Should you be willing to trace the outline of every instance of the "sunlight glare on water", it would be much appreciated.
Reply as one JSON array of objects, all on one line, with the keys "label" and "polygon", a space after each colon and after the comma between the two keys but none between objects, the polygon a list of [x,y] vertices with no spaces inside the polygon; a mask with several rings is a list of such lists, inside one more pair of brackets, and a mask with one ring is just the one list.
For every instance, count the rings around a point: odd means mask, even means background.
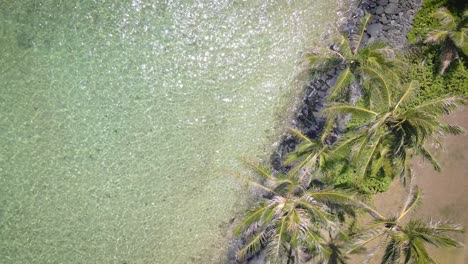
[{"label": "sunlight glare on water", "polygon": [[275,114],[297,73],[302,51],[319,39],[335,20],[339,1],[218,0],[152,1],[141,0],[125,1],[5,0],[0,2],[0,172],[0,263],[223,263],[228,240],[229,221],[245,207],[245,197],[233,178],[226,175],[225,170],[242,171],[239,157],[268,157],[277,121]]}]

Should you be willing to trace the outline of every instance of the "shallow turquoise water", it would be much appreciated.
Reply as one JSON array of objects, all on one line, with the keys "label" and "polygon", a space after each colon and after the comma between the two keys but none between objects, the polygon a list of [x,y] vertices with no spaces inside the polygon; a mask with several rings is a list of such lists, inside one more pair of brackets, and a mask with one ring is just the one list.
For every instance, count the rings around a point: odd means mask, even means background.
[{"label": "shallow turquoise water", "polygon": [[266,157],[277,134],[278,113],[287,102],[284,98],[292,89],[302,51],[314,43],[336,18],[337,1],[278,1],[274,0],[216,1],[187,0],[183,1],[120,1],[5,0],[0,2],[0,177],[0,258],[2,263],[221,263],[227,246],[229,221],[245,205],[245,194],[225,171],[242,171],[239,157]]}]

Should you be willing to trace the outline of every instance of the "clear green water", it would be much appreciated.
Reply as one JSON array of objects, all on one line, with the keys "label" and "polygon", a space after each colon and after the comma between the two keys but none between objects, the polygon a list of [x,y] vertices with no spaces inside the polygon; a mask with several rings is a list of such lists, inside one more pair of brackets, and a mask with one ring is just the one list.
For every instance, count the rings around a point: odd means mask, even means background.
[{"label": "clear green water", "polygon": [[286,104],[282,99],[293,86],[301,51],[314,43],[336,17],[337,1],[218,0],[150,1],[1,0],[0,8],[0,263],[222,263],[227,245],[229,221],[245,205],[245,194],[224,170],[243,171],[238,161],[240,157],[266,157],[275,138],[278,106]]}]

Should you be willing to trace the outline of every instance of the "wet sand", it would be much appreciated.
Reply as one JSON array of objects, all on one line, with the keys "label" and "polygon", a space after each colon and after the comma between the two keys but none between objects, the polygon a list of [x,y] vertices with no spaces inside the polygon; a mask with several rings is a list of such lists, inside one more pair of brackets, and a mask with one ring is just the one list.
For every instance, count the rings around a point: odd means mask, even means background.
[{"label": "wet sand", "polygon": [[[464,127],[466,131],[464,135],[458,136],[450,136],[443,138],[442,143],[445,149],[440,149],[434,153],[442,167],[442,172],[436,172],[428,162],[423,162],[422,159],[416,159],[413,163],[413,171],[415,175],[415,181],[422,191],[423,195],[422,204],[409,216],[415,218],[441,220],[447,220],[451,222],[458,223],[468,227],[468,121],[468,106],[464,109],[444,118],[446,122]],[[390,215],[398,213],[401,209],[406,197],[406,191],[401,186],[398,181],[395,181],[387,192],[376,195],[374,199],[374,205],[380,212],[386,215]],[[466,248],[454,249],[442,249],[430,248],[431,253],[436,261],[441,264],[459,264],[468,263],[468,251]],[[350,263],[363,263],[364,257],[360,256],[356,256],[351,259]],[[458,237],[465,245],[468,244],[468,234]],[[372,263],[379,263],[380,258],[376,258]]]}]

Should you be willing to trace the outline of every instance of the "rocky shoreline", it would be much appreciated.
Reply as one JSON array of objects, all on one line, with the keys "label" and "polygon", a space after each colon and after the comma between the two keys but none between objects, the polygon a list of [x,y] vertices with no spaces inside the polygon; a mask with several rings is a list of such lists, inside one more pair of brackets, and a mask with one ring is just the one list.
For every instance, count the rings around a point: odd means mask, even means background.
[{"label": "rocky shoreline", "polygon": [[[363,45],[375,41],[383,41],[396,48],[403,48],[406,44],[406,36],[411,27],[415,15],[422,5],[422,0],[361,0],[359,4],[350,13],[347,20],[341,28],[342,31],[350,33],[358,30],[358,24],[361,18],[368,12],[372,17],[364,35]],[[328,93],[329,89],[335,85],[338,74],[344,69],[342,68],[336,68],[313,79],[305,89],[302,100],[297,108],[295,116],[291,124],[312,139],[320,135],[324,127],[325,119],[320,113],[325,104],[325,99]],[[289,134],[284,134],[281,139],[278,148],[271,156],[271,165],[276,170],[286,172],[289,168],[282,163],[286,154],[294,150],[299,142],[297,138]]]},{"label": "rocky shoreline", "polygon": [[[367,13],[371,14],[372,18],[366,30],[362,43],[365,44],[375,41],[383,41],[396,48],[404,48],[406,44],[406,36],[411,27],[415,15],[422,5],[422,0],[357,0],[358,3],[354,3],[355,7],[350,10],[345,21],[340,30],[349,33],[356,32],[361,18]],[[295,115],[291,123],[294,127],[311,138],[317,138],[322,132],[325,122],[325,118],[320,114],[325,105],[325,100],[328,94],[329,89],[335,85],[337,77],[343,69],[339,67],[330,71],[320,75],[312,79],[304,90],[302,99],[296,108]],[[290,168],[283,164],[284,157],[289,153],[293,151],[300,142],[297,138],[286,132],[280,139],[277,150],[271,155],[270,162],[273,169],[283,172],[287,172]],[[228,263],[234,264],[239,263],[235,258],[234,251],[242,245],[242,241],[234,239],[229,250]],[[265,255],[263,251],[248,260],[241,263],[258,264],[264,263]]]}]

